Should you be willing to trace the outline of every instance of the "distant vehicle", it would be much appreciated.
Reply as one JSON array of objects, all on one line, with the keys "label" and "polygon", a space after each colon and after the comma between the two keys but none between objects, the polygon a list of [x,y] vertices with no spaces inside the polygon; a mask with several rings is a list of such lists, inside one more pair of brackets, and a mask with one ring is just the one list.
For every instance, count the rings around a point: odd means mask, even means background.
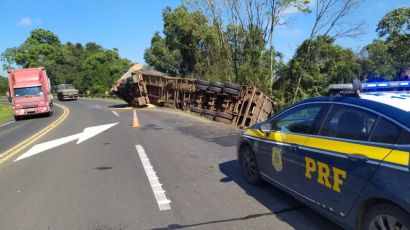
[{"label": "distant vehicle", "polygon": [[10,94],[15,120],[19,120],[21,117],[36,114],[44,114],[51,116],[53,112],[53,99],[49,79],[43,66],[38,68],[14,69],[8,71],[8,77],[10,89]]},{"label": "distant vehicle", "polygon": [[78,90],[74,88],[71,84],[61,84],[57,85],[57,94],[58,98],[60,101],[72,99],[73,100],[77,100],[78,98]]},{"label": "distant vehicle", "polygon": [[269,119],[251,127],[243,133],[238,145],[238,159],[245,179],[251,184],[258,184],[261,180],[265,180],[282,189],[336,223],[348,229],[373,230],[392,230],[397,229],[410,230],[410,113],[410,97],[408,93],[410,81],[400,81],[398,82],[385,82],[363,83],[361,91],[355,87],[343,85],[334,85],[329,96],[313,98],[301,101],[287,108]]}]

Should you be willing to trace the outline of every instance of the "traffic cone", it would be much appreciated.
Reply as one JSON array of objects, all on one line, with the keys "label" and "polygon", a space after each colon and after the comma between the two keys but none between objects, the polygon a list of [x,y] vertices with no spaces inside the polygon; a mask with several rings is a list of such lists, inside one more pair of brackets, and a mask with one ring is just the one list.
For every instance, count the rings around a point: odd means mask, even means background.
[{"label": "traffic cone", "polygon": [[135,128],[140,127],[140,124],[137,116],[136,109],[133,109],[133,117],[131,127]]}]

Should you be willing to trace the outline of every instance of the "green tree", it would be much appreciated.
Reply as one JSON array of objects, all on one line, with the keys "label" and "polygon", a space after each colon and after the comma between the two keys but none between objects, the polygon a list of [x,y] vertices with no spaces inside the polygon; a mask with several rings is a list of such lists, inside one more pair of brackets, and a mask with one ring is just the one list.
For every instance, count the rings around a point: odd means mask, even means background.
[{"label": "green tree", "polygon": [[8,80],[7,78],[0,75],[0,96],[4,96],[5,95],[8,90],[9,92],[9,85]]},{"label": "green tree", "polygon": [[362,75],[359,61],[355,54],[350,50],[346,49],[334,44],[335,39],[328,36],[319,36],[311,41],[306,40],[298,48],[294,57],[290,60],[288,65],[281,73],[281,78],[274,83],[274,98],[280,108],[291,103],[294,96],[294,91],[297,87],[298,77],[300,73],[302,63],[306,60],[307,50],[310,46],[310,57],[305,64],[302,80],[300,84],[297,100],[305,98],[323,95],[326,93],[328,85],[334,83],[346,83],[351,82],[354,78],[358,78]]}]

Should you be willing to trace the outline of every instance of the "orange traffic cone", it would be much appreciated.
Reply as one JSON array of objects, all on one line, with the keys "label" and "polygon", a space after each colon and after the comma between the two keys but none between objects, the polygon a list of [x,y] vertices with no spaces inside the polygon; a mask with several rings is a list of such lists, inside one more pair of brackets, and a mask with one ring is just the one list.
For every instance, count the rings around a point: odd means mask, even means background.
[{"label": "orange traffic cone", "polygon": [[135,128],[140,127],[140,124],[137,116],[136,109],[133,109],[133,117],[131,127]]}]

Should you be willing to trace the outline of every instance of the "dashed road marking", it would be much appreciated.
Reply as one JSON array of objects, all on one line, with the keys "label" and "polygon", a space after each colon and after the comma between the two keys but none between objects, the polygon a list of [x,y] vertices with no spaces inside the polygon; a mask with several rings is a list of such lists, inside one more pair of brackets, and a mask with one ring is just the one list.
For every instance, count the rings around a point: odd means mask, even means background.
[{"label": "dashed road marking", "polygon": [[112,111],[112,112],[115,116],[119,117],[119,115],[116,111]]},{"label": "dashed road marking", "polygon": [[147,176],[153,192],[160,210],[161,211],[170,210],[171,208],[170,203],[172,202],[166,197],[165,192],[166,191],[162,188],[162,184],[160,183],[158,178],[143,147],[140,145],[135,145],[136,149],[138,153],[143,166]]}]

